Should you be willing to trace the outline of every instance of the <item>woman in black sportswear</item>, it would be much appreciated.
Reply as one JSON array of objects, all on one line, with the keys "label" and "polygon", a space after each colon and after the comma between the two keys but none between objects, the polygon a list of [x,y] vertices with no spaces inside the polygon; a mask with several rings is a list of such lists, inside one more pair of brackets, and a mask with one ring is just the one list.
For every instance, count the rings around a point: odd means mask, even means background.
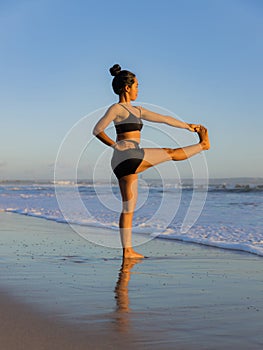
[{"label": "woman in black sportswear", "polygon": [[[123,69],[116,63],[109,71],[114,77],[112,82],[113,90],[119,97],[119,101],[111,106],[94,127],[93,134],[106,145],[113,148],[112,167],[115,174],[118,179],[123,205],[119,223],[121,240],[123,248],[123,258],[143,258],[144,256],[134,251],[132,247],[132,221],[137,199],[138,178],[137,174],[153,166],[163,162],[172,160],[177,161],[184,160],[195,155],[204,150],[208,150],[210,147],[207,129],[201,125],[189,124],[172,117],[159,114],[138,106],[133,106],[130,102],[136,100],[138,93],[138,81],[136,76],[131,72]],[[168,124],[173,127],[186,129],[192,132],[197,132],[200,140],[199,143],[181,148],[139,148],[140,136],[143,125],[142,120],[146,120],[151,122]],[[104,131],[111,122],[114,122],[117,136],[115,141],[110,138]]]}]

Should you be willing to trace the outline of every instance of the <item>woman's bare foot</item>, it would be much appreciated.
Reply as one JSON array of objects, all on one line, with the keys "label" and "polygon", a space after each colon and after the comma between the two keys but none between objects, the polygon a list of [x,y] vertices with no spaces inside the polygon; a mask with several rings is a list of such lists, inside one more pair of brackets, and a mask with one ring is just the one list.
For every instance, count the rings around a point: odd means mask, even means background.
[{"label": "woman's bare foot", "polygon": [[204,126],[200,125],[200,127],[196,130],[199,136],[200,142],[200,144],[203,150],[208,150],[210,147],[210,143],[208,135],[208,131],[207,130]]},{"label": "woman's bare foot", "polygon": [[126,259],[141,259],[145,257],[143,255],[136,252],[131,248],[123,248],[123,258]]}]

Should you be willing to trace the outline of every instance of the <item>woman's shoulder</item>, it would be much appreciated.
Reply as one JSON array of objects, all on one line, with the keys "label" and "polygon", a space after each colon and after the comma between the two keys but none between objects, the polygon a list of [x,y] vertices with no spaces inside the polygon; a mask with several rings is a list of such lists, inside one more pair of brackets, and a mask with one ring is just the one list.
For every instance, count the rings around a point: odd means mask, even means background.
[{"label": "woman's shoulder", "polygon": [[127,117],[126,113],[127,114],[128,113],[124,108],[123,109],[119,103],[115,103],[111,105],[110,105],[107,110],[104,116],[104,118],[110,120],[114,120],[115,122],[119,122],[119,118],[122,118],[120,119]]},{"label": "woman's shoulder", "polygon": [[[134,108],[139,111],[140,117],[142,113],[142,107],[137,105],[127,105],[124,103],[113,103],[107,110],[118,115],[119,116],[123,117],[127,117],[128,114],[134,114],[134,112],[133,108]],[[135,116],[138,117],[136,112]]]},{"label": "woman's shoulder", "polygon": [[121,111],[122,109],[121,105],[119,103],[115,103],[111,105],[108,107],[108,110],[112,111],[117,112]]}]

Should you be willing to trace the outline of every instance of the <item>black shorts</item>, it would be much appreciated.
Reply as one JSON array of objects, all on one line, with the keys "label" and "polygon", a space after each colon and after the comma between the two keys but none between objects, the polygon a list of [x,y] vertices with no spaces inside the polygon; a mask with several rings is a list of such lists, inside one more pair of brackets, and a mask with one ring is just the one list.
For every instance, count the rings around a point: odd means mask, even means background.
[{"label": "black shorts", "polygon": [[126,150],[122,151],[114,150],[113,156],[111,161],[111,165],[114,173],[118,179],[119,179],[124,176],[132,174],[135,174],[137,169],[141,163],[144,157],[144,150],[138,146],[140,145],[135,141],[131,140],[130,140],[126,141],[133,142],[136,147],[134,148],[130,148]]}]

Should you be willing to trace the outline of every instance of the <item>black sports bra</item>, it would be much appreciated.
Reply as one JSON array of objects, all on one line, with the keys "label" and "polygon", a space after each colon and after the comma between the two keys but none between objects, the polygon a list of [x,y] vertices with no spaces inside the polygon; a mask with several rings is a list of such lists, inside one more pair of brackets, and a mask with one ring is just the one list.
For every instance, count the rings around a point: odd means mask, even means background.
[{"label": "black sports bra", "polygon": [[[126,132],[137,131],[141,131],[143,124],[141,118],[136,117],[134,114],[132,114],[130,110],[125,106],[121,104],[121,106],[125,108],[130,114],[126,119],[118,123],[115,123],[116,132],[117,134],[121,134]],[[141,110],[139,108],[140,112],[141,114]]]}]

